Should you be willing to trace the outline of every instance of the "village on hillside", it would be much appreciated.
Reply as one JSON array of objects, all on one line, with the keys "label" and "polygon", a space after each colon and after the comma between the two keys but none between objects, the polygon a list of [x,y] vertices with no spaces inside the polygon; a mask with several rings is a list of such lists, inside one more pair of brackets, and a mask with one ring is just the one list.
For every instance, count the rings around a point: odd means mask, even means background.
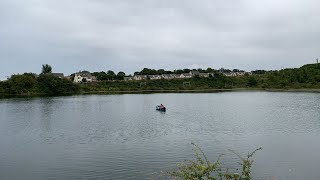
[{"label": "village on hillside", "polygon": [[[131,80],[144,80],[151,79],[149,80],[166,79],[184,79],[191,78],[196,76],[203,77],[210,77],[210,76],[214,77],[214,73],[202,73],[198,71],[191,71],[188,73],[174,74],[170,74],[152,75],[135,75],[131,77],[126,77],[123,79],[128,81]],[[236,72],[224,72],[220,71],[220,73],[226,76],[241,76],[245,75],[246,72],[242,71]],[[248,74],[252,74],[250,71]]]},{"label": "village on hillside", "polygon": [[[214,73],[206,73],[200,72],[196,70],[193,70],[188,73],[173,74],[169,74],[149,75],[143,75],[125,76],[120,80],[129,81],[149,80],[153,80],[166,79],[166,80],[173,79],[186,79],[198,76],[201,77],[211,77],[209,76],[215,77]],[[78,72],[73,74],[69,76],[64,76],[64,74],[62,73],[49,73],[55,77],[67,79],[73,81],[74,83],[95,82],[99,81],[99,78],[98,78],[88,71],[80,71]],[[224,69],[221,68],[218,72],[225,76],[243,76],[247,74],[251,76],[253,72],[247,72],[240,70],[234,70],[232,71]]]}]

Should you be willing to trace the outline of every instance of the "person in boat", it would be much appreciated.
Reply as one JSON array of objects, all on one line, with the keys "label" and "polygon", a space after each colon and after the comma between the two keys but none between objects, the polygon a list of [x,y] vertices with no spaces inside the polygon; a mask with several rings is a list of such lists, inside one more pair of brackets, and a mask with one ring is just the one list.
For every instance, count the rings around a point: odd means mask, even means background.
[{"label": "person in boat", "polygon": [[162,103],[160,106],[160,109],[163,109],[164,107]]}]

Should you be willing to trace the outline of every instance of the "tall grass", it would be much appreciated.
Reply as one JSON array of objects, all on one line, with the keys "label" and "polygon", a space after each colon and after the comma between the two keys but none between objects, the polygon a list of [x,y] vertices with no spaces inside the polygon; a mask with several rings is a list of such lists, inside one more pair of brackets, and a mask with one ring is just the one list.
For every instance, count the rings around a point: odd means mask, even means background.
[{"label": "tall grass", "polygon": [[216,161],[212,163],[209,161],[207,157],[203,151],[200,147],[193,143],[192,144],[193,146],[194,160],[189,160],[184,162],[177,165],[177,170],[169,173],[171,176],[175,178],[189,180],[252,180],[251,173],[251,169],[253,162],[252,158],[257,151],[262,150],[262,148],[258,148],[250,153],[245,157],[241,157],[239,154],[232,150],[228,150],[239,158],[242,169],[235,173],[229,173],[227,168],[220,167],[222,164],[220,160],[223,155],[220,155]]}]

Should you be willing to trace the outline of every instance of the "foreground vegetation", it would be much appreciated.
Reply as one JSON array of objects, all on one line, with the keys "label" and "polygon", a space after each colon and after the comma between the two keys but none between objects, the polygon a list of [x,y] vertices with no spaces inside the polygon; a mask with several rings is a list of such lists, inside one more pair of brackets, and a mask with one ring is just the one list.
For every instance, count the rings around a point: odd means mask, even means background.
[{"label": "foreground vegetation", "polygon": [[[116,80],[125,75],[121,72],[116,75],[109,75],[112,80],[100,80],[99,82],[93,83],[74,84],[71,80],[63,79],[50,75],[52,68],[46,65],[43,66],[43,72],[38,76],[31,73],[27,73],[19,75],[13,75],[5,81],[0,81],[0,94],[25,95],[23,94],[32,95],[42,94],[51,95],[60,95],[82,93],[91,93],[105,91],[105,92],[116,91],[138,91],[142,90],[146,91],[151,90],[192,90],[233,89],[242,88],[251,89],[320,89],[320,64],[311,64],[300,67],[302,68],[286,69],[278,71],[254,71],[253,75],[246,74],[245,76],[230,77],[225,76],[218,71],[210,69],[208,70],[215,75],[206,78],[197,76],[190,79],[176,79],[166,80],[162,79],[158,80],[130,81]],[[145,69],[138,74],[145,74],[151,71],[153,75],[155,73],[149,69]]]},{"label": "foreground vegetation", "polygon": [[263,148],[259,148],[250,153],[244,158],[239,155],[230,149],[230,151],[236,155],[241,161],[240,164],[242,168],[239,172],[235,172],[231,173],[228,172],[228,168],[221,167],[221,163],[220,158],[222,155],[218,158],[218,160],[213,163],[210,162],[203,151],[196,145],[193,143],[191,144],[195,147],[193,149],[195,160],[187,161],[178,165],[177,170],[170,173],[171,176],[187,180],[248,180],[252,179],[251,173],[251,169],[253,162],[252,158],[254,154]]}]

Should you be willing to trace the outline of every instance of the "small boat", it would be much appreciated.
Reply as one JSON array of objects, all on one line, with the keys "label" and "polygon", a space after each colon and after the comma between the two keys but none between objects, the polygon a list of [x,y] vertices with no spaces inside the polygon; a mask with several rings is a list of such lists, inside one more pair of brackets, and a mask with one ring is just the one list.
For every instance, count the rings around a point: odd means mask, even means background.
[{"label": "small boat", "polygon": [[166,108],[165,107],[161,108],[158,104],[156,107],[156,110],[163,112],[166,112]]}]

